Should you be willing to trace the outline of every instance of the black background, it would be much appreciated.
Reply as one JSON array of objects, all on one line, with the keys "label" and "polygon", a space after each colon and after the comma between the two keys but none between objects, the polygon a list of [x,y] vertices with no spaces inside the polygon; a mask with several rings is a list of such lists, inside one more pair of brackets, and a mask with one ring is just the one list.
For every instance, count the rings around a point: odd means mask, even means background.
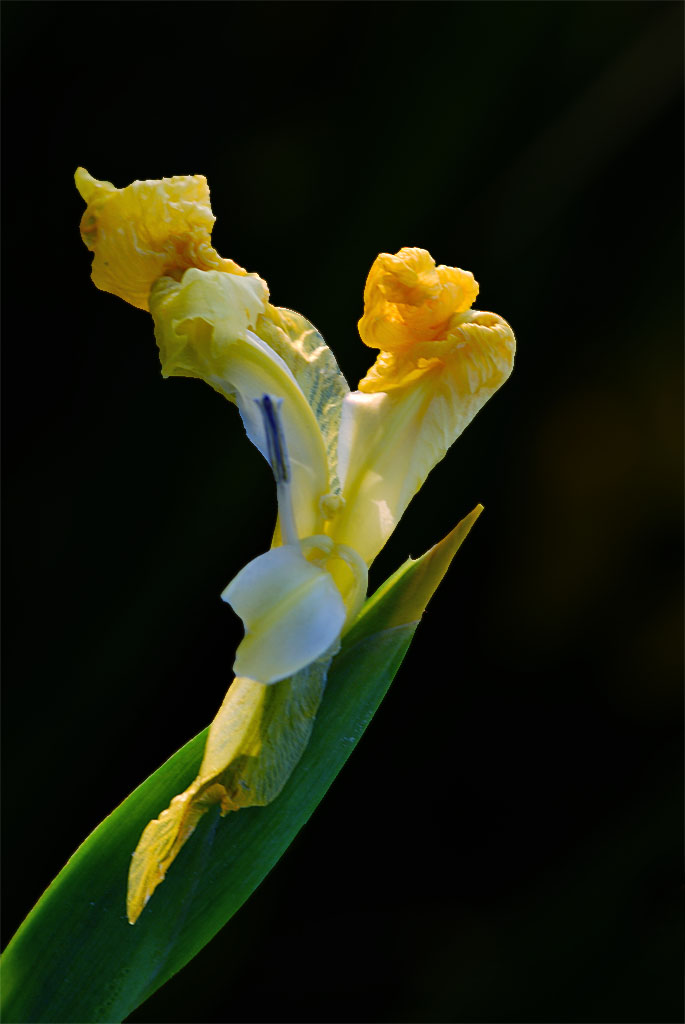
[{"label": "black background", "polygon": [[439,539],[479,500],[486,509],[425,617],[405,664],[360,746],[316,814],[257,893],[197,958],[129,1019],[135,1021],[668,1021],[682,1019],[679,955],[681,595],[681,73],[682,5],[659,3],[4,3],[4,908],[5,941],[82,839],[131,789],[212,718],[225,690],[241,626],[217,595],[239,568],[268,545],[275,509],[269,471],[243,436],[235,409],[199,381],[162,380],[149,316],[94,288],[78,228],[83,205],[71,182],[77,164],[121,187],[136,178],[203,172],[211,183],[217,250],[268,280],[273,303],[300,310],[323,331],[353,387],[373,358],[356,334],[365,277],[376,253],[417,244],[441,262],[473,270],[482,287],[477,307],[500,312],[516,329],[519,351],[514,375],[435,470],[374,567],[373,584]]}]

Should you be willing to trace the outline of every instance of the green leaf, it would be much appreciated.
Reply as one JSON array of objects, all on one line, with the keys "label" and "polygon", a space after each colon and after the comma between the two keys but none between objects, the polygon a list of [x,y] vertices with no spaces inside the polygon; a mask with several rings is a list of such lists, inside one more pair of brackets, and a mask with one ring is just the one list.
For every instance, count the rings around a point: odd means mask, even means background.
[{"label": "green leaf", "polygon": [[369,599],[332,664],[325,693],[309,745],[279,797],[266,807],[248,808],[220,820],[216,808],[205,816],[134,927],[128,924],[125,912],[126,879],[130,857],[144,825],[195,778],[201,759],[207,730],[192,739],[141,785],[86,839],[33,909],[8,946],[2,960],[3,1022],[120,1022],[194,956],[232,916],[273,867],[311,815],[351,753],[379,705],[399,667],[423,611],[455,553],[482,509],[478,507],[443,540],[418,560],[409,560]]}]

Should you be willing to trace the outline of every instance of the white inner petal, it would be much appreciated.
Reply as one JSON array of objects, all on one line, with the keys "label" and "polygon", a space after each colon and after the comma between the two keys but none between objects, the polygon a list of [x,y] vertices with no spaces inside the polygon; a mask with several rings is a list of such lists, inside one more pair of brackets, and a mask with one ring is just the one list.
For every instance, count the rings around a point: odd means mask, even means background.
[{"label": "white inner petal", "polygon": [[237,651],[233,672],[264,683],[274,683],[293,674],[323,655],[339,636],[346,618],[346,610],[340,594],[329,572],[307,561],[295,546],[286,545],[272,550],[250,562],[225,589],[222,596],[243,620],[246,634]]}]

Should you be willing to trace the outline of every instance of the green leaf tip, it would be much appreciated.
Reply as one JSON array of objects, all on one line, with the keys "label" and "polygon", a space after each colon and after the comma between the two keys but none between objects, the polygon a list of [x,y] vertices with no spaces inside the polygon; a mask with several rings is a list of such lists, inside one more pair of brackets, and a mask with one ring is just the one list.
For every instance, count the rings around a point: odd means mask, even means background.
[{"label": "green leaf tip", "polygon": [[366,617],[374,615],[377,605],[382,606],[385,628],[418,622],[447,571],[453,558],[483,510],[483,506],[479,503],[450,533],[417,559],[408,559],[374,594],[367,602],[361,614],[357,627],[351,631],[352,635],[363,622],[365,631],[370,627]]}]

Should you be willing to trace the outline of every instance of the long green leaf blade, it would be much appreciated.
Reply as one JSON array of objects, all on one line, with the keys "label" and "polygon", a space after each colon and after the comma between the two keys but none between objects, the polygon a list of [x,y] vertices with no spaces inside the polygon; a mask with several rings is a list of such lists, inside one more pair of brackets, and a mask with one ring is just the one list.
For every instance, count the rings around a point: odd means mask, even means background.
[{"label": "long green leaf blade", "polygon": [[83,843],[31,912],[8,947],[2,959],[3,1022],[120,1022],[186,963],[217,933],[265,877],[309,818],[356,745],[388,689],[410,643],[422,611],[480,511],[478,507],[441,543],[416,561],[409,561],[370,598],[331,667],[326,692],[308,748],[280,796],[268,806],[241,810],[222,821],[216,809],[205,816],[135,926],[128,925],[124,908],[128,863],[143,826],[193,780],[200,764],[207,730],[192,739],[133,792]]}]

